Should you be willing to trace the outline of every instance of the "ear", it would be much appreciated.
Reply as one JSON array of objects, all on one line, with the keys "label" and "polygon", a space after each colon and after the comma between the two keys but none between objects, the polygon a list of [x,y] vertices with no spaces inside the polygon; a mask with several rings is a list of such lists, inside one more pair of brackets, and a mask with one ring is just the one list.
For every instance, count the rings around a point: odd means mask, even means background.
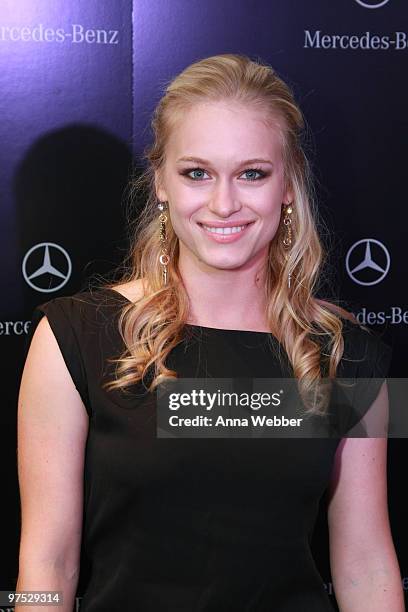
[{"label": "ear", "polygon": [[294,198],[294,192],[292,188],[287,188],[284,194],[283,202],[286,204],[289,204],[293,202]]},{"label": "ear", "polygon": [[156,195],[159,201],[168,201],[168,199],[167,194],[165,190],[162,186],[162,183],[160,175],[157,170],[155,173],[155,187]]}]

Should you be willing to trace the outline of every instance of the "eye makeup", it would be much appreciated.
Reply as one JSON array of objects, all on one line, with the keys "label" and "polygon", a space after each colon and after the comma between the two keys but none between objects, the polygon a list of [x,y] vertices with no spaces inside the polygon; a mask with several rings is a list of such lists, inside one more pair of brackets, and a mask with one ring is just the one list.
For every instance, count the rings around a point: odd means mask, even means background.
[{"label": "eye makeup", "polygon": [[[254,166],[243,171],[241,174],[245,174],[250,172],[254,172],[260,175],[256,178],[251,178],[247,179],[247,182],[255,182],[267,177],[271,173],[266,171],[259,167]],[[193,168],[187,168],[181,171],[179,174],[195,182],[199,182],[207,179],[197,178],[193,178],[192,176],[188,176],[193,172],[207,172],[203,168],[199,167],[195,167]]]}]

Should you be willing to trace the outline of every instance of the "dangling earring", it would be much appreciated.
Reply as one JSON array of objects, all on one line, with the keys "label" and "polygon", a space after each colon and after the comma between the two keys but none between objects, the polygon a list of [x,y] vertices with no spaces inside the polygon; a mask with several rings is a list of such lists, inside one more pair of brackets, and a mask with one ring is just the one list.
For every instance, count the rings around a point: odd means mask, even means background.
[{"label": "dangling earring", "polygon": [[[285,250],[289,250],[291,246],[292,242],[292,230],[291,223],[292,225],[292,220],[291,216],[293,211],[292,203],[284,204],[284,215],[283,222],[285,226],[286,230],[285,235],[283,239],[283,246]],[[291,275],[289,271],[288,278],[288,288],[292,287],[291,286]],[[288,262],[288,255],[289,254],[285,253],[285,258]]]},{"label": "dangling earring", "polygon": [[167,243],[166,226],[167,216],[164,212],[166,202],[159,202],[157,206],[161,213],[159,216],[160,228],[161,256],[160,254],[159,260],[162,267],[162,277],[163,285],[167,285],[167,266],[170,260],[167,249]]}]

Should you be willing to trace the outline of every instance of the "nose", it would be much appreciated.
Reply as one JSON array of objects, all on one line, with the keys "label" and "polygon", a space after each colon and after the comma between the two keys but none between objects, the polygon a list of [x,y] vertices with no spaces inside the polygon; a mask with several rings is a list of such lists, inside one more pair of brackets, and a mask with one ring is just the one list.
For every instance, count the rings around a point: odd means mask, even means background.
[{"label": "nose", "polygon": [[231,216],[235,212],[239,211],[242,207],[237,197],[234,189],[227,179],[223,180],[220,179],[219,183],[215,186],[208,203],[208,209],[215,215],[222,218]]}]

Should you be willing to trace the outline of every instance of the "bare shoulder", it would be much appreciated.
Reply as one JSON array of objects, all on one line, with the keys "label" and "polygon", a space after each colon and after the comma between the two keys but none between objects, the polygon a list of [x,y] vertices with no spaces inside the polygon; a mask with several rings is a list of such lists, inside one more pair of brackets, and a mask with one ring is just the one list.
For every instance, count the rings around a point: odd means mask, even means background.
[{"label": "bare shoulder", "polygon": [[137,279],[135,280],[113,286],[112,285],[112,290],[113,289],[121,294],[130,301],[135,302],[142,298],[145,293],[145,283],[144,279]]}]

